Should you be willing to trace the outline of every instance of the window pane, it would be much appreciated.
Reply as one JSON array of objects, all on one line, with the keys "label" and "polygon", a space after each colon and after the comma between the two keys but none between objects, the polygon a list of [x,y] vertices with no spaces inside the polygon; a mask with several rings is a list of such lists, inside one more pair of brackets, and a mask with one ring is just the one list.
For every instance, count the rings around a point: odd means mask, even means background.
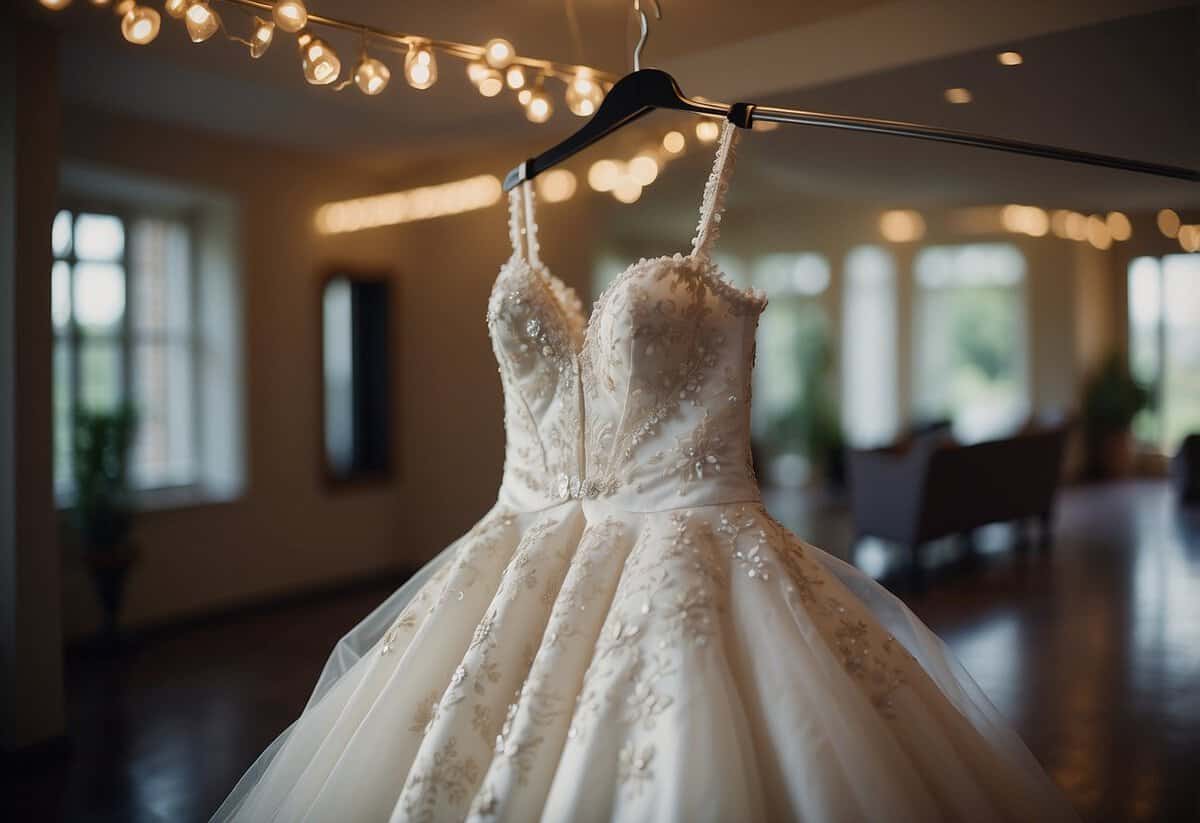
[{"label": "window pane", "polygon": [[80,345],[80,403],[83,408],[94,411],[107,411],[116,409],[121,401],[122,374],[123,370],[121,347],[117,340],[105,338],[84,339]]},{"label": "window pane", "polygon": [[53,359],[54,477],[55,489],[61,493],[71,487],[73,483],[71,472],[71,456],[73,437],[73,410],[71,404],[71,347],[61,340],[56,342]]},{"label": "window pane", "polygon": [[830,267],[827,259],[822,255],[814,253],[803,253],[799,254],[773,254],[764,256],[757,261],[754,268],[754,283],[770,295],[795,294],[812,296],[822,293],[828,286],[830,279]]},{"label": "window pane", "polygon": [[1162,419],[1164,434],[1163,445],[1168,453],[1174,453],[1186,435],[1200,431],[1200,255],[1179,255],[1167,255],[1162,262],[1165,324],[1164,335],[1163,414]]},{"label": "window pane", "polygon": [[895,267],[890,253],[876,246],[864,246],[853,250],[847,257],[843,316],[842,369],[843,419],[849,443],[860,448],[880,445],[894,438],[898,427],[897,322],[897,305]]},{"label": "window pane", "polygon": [[1024,301],[1020,286],[1024,276],[1024,259],[1016,248],[1007,244],[976,244],[967,246],[933,247],[923,250],[914,261],[918,290],[916,306],[916,356],[914,404],[918,415],[927,419],[950,418],[958,437],[968,442],[1006,434],[1019,425],[1029,410],[1028,389],[1025,371],[1025,326]]},{"label": "window pane", "polygon": [[52,249],[55,256],[60,257],[68,255],[71,249],[72,229],[72,217],[70,212],[64,210],[57,213],[52,224]]},{"label": "window pane", "polygon": [[53,264],[51,278],[51,294],[52,322],[56,332],[61,332],[67,327],[70,317],[71,298],[70,291],[70,271],[69,264],[64,261],[58,261]]},{"label": "window pane", "polygon": [[121,266],[109,263],[80,263],[75,267],[74,298],[74,308],[76,320],[82,329],[89,332],[111,331],[121,323],[125,308],[124,270]]},{"label": "window pane", "polygon": [[142,488],[190,483],[195,479],[195,463],[192,389],[194,377],[191,349],[184,341],[161,342],[157,341],[137,344],[134,351],[134,393],[139,422],[133,453],[133,482]]},{"label": "window pane", "polygon": [[134,302],[132,319],[135,331],[187,335],[192,329],[190,251],[186,227],[179,222],[154,219],[142,219],[133,224],[131,232],[130,261],[131,290]]},{"label": "window pane", "polygon": [[84,260],[105,261],[118,261],[123,254],[125,241],[124,228],[120,219],[110,215],[80,214],[75,223],[75,249],[77,257]]}]

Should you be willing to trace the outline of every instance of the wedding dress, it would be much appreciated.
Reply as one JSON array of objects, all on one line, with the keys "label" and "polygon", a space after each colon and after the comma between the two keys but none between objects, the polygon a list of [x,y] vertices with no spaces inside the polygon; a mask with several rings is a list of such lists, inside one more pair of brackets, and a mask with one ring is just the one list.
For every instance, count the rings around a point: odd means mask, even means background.
[{"label": "wedding dress", "polygon": [[1053,820],[1074,818],[1064,798],[943,644],[898,601],[868,577],[791,535],[765,512],[752,469],[749,436],[750,382],[757,320],[766,300],[725,282],[711,262],[737,130],[725,126],[691,253],[639,261],[615,279],[586,321],[578,299],[539,263],[532,193],[523,185],[509,199],[513,255],[500,271],[486,314],[505,394],[506,460],[497,504],[471,531],[441,554],[338,644],[303,715],[254,764],[214,819],[261,821],[818,821]]}]

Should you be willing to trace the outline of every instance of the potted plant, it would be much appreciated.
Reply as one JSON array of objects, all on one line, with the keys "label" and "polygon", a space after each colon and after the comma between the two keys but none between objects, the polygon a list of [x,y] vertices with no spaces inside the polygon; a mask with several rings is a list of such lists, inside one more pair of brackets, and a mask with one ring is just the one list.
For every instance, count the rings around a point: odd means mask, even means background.
[{"label": "potted plant", "polygon": [[130,539],[132,524],[132,505],[128,479],[128,458],[135,425],[135,413],[128,406],[111,411],[80,411],[75,415],[72,463],[75,497],[71,520],[79,535],[85,561],[95,583],[104,612],[104,636],[114,643],[118,635],[118,623],[127,577],[137,558],[136,548]]},{"label": "potted plant", "polygon": [[1151,398],[1150,391],[1133,377],[1128,366],[1128,359],[1122,352],[1113,352],[1085,384],[1082,405],[1082,418],[1085,440],[1087,475],[1094,479],[1105,479],[1126,476],[1132,472],[1135,456],[1132,422],[1137,414],[1148,406]]}]

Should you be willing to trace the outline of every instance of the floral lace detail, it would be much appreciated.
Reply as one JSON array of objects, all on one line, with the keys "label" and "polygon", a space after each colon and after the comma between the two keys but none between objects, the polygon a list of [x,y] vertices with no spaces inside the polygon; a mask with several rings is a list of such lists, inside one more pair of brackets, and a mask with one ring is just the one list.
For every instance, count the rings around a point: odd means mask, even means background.
[{"label": "floral lace detail", "polygon": [[405,817],[415,823],[428,823],[444,817],[448,811],[463,807],[471,796],[480,774],[480,767],[476,759],[459,755],[456,738],[452,737],[424,762],[416,765],[410,773],[402,793]]}]

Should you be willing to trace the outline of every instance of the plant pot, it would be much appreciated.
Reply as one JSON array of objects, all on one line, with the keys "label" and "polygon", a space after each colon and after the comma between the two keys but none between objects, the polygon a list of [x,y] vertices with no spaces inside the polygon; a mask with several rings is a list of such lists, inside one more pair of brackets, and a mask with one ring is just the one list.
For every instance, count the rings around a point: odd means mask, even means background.
[{"label": "plant pot", "polygon": [[102,549],[88,549],[85,555],[87,564],[96,588],[104,614],[104,622],[102,636],[109,645],[116,646],[119,638],[119,620],[129,573],[136,562],[137,552],[134,546],[127,544],[121,547]]}]

